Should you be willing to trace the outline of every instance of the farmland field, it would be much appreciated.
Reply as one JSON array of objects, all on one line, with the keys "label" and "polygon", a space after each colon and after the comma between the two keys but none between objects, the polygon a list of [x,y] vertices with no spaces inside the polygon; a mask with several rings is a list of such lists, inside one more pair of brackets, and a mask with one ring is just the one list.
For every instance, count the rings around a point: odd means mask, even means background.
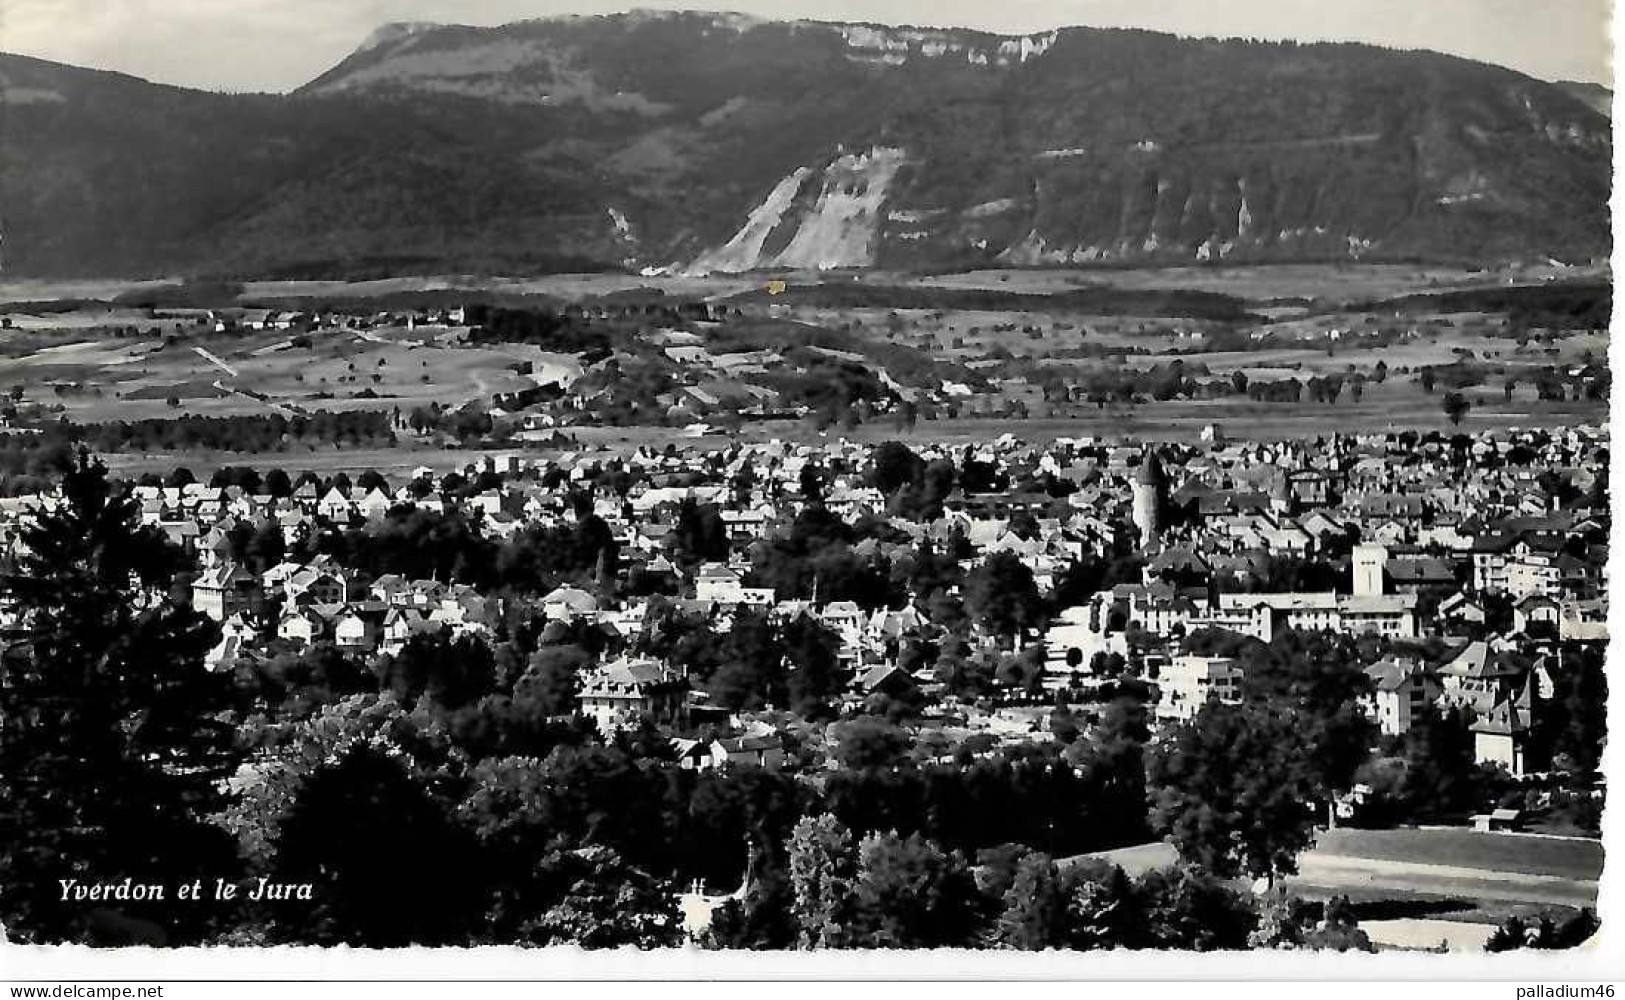
[{"label": "farmland field", "polygon": [[[986,269],[940,274],[785,272],[698,277],[604,273],[527,276],[424,275],[360,281],[328,280],[273,280],[245,282],[241,297],[249,300],[318,297],[372,297],[435,290],[549,295],[572,300],[639,289],[655,289],[672,294],[729,295],[762,286],[772,278],[793,282],[835,282],[951,289],[977,289],[1050,293],[1094,285],[1128,289],[1176,289],[1217,292],[1256,302],[1284,299],[1308,299],[1342,303],[1387,299],[1411,293],[1492,287],[1513,280],[1529,282],[1598,275],[1597,269],[1542,265],[1495,271],[1433,265],[1344,263],[1222,267]],[[121,293],[160,287],[180,279],[134,280],[112,278],[92,280],[0,279],[0,302],[114,298]]]},{"label": "farmland field", "polygon": [[[1214,269],[981,271],[943,275],[787,274],[788,288],[764,295],[765,275],[688,278],[615,274],[523,278],[407,277],[358,282],[282,281],[204,287],[223,301],[179,309],[150,304],[188,287],[147,282],[0,283],[0,390],[18,407],[74,423],[368,410],[406,416],[425,407],[495,411],[544,434],[560,426],[585,443],[632,447],[687,436],[698,441],[836,436],[873,441],[899,436],[967,443],[1009,432],[1030,440],[1111,435],[1192,442],[1211,424],[1230,437],[1273,439],[1346,432],[1489,430],[1607,423],[1607,332],[1593,320],[1505,305],[1506,281],[1536,282],[1567,273],[1554,266],[1495,273],[1403,265],[1302,265]],[[584,310],[630,301],[669,311],[658,321],[641,305],[595,329],[588,318],[569,343],[522,337],[469,340],[470,329],[402,296],[444,294],[440,308],[487,296],[546,295],[517,309],[547,309],[553,300],[578,300]],[[808,330],[839,339],[836,355],[898,398],[920,399],[921,418],[908,430],[884,408],[863,420],[786,420],[836,369],[786,368],[783,352]],[[670,307],[704,300],[721,307],[726,320],[678,330],[702,359],[682,360],[649,340],[675,319]],[[558,413],[532,395],[512,413],[503,402],[546,383],[566,389],[609,356],[617,373],[594,372],[593,385]],[[281,300],[310,306],[302,327],[219,323]],[[774,403],[724,436],[701,437],[705,425],[729,426],[741,399]],[[628,364],[638,377],[606,418],[604,390]],[[1593,309],[1596,295],[1583,285],[1529,285],[1521,291],[1558,291]],[[1452,390],[1469,406],[1453,423],[1442,404]],[[806,378],[797,395],[778,400],[786,373]],[[337,314],[309,305],[326,297],[352,303]],[[588,359],[580,345],[595,336],[611,348]],[[1403,298],[1467,289],[1473,299]],[[1337,383],[1330,402],[1312,390],[1311,381]],[[1422,376],[1432,371],[1451,373],[1437,389]],[[1170,378],[1177,388],[1152,396],[1151,386]],[[1262,394],[1273,385],[1291,389],[1284,399]],[[753,350],[772,356],[768,365],[749,362]]]},{"label": "farmland field", "polygon": [[1587,269],[1542,265],[1516,270],[1491,271],[1434,265],[1337,263],[1210,267],[1206,266],[1122,269],[1055,269],[1021,270],[991,269],[915,278],[914,283],[926,287],[1002,289],[1024,291],[1057,291],[1093,282],[1123,288],[1170,288],[1219,292],[1254,301],[1306,298],[1340,303],[1384,299],[1412,293],[1485,287],[1509,280],[1535,281],[1593,273]]},{"label": "farmland field", "polygon": [[[157,418],[187,414],[223,416],[297,410],[402,409],[432,403],[450,406],[534,387],[535,380],[515,371],[527,363],[536,373],[567,381],[580,371],[571,358],[518,344],[474,348],[455,343],[460,330],[386,330],[362,334],[345,330],[320,331],[298,344],[286,333],[202,334],[174,344],[158,338],[95,338],[78,327],[57,328],[59,343],[37,343],[31,353],[0,357],[0,387],[22,390],[18,400],[56,404],[72,420],[84,422]],[[224,368],[197,349],[224,361]]]}]

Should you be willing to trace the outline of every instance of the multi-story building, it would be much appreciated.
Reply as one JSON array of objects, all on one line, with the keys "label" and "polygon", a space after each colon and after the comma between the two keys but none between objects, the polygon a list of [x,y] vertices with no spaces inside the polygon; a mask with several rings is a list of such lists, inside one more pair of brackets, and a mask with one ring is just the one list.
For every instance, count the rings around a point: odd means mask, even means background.
[{"label": "multi-story building", "polygon": [[657,661],[622,658],[606,664],[584,678],[578,700],[580,713],[594,721],[601,732],[607,734],[634,724],[641,718],[648,718],[658,723],[674,723],[682,721],[688,688],[686,680]]},{"label": "multi-story building", "polygon": [[1234,704],[1240,700],[1240,687],[1244,674],[1234,659],[1222,657],[1192,656],[1178,656],[1162,667],[1156,680],[1159,696],[1156,712],[1159,719],[1184,720],[1195,716],[1210,699]]}]

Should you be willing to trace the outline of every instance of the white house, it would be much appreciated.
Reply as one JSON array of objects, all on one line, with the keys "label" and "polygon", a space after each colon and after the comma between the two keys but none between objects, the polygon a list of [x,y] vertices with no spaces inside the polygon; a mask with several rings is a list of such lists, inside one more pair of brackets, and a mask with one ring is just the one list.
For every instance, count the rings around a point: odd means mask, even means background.
[{"label": "white house", "polygon": [[1160,696],[1156,710],[1159,719],[1182,720],[1193,718],[1212,697],[1227,703],[1238,703],[1244,672],[1232,658],[1184,655],[1175,657],[1162,668],[1156,682]]}]

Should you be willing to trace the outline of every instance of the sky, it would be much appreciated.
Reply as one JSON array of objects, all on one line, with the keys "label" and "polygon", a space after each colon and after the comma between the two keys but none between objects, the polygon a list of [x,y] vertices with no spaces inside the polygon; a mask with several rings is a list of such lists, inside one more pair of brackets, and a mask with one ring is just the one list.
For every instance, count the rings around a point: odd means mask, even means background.
[{"label": "sky", "polygon": [[1426,48],[1502,65],[1548,80],[1571,79],[1612,85],[1611,0],[661,0],[615,3],[595,0],[0,0],[0,50],[140,76],[153,81],[215,90],[286,91],[307,82],[352,52],[377,26],[393,20],[493,25],[534,17],[615,12],[631,7],[725,9],[771,18],[808,18],[976,28],[1004,33],[1028,33],[1064,25],[1148,28],[1182,35],[1366,42],[1398,48]]}]

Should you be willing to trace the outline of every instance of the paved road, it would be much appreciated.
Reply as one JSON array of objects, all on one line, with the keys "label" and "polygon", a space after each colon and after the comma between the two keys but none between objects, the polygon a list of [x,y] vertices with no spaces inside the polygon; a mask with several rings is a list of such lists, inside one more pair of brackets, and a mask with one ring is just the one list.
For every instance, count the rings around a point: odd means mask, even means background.
[{"label": "paved road", "polygon": [[233,378],[240,377],[239,372],[225,361],[203,347],[194,345],[191,349],[197,354],[217,367]]}]

